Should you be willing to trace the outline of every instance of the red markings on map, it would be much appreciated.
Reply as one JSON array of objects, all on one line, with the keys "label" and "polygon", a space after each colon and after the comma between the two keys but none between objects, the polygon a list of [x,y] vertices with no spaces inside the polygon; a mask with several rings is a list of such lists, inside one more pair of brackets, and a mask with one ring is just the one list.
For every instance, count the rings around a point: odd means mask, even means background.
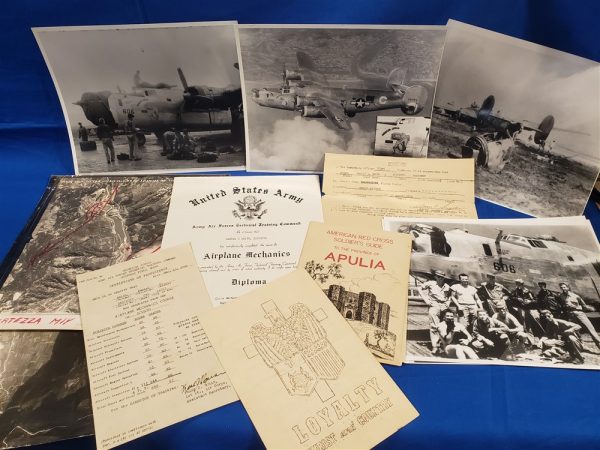
[{"label": "red markings on map", "polygon": [[[137,257],[145,251],[153,247],[153,246],[160,236],[156,235],[149,244],[145,246],[140,249],[136,252],[129,255],[126,260],[128,261]],[[161,247],[159,244],[157,247],[153,249],[150,253],[152,254],[157,252]]]},{"label": "red markings on map", "polygon": [[53,241],[48,242],[37,252],[29,258],[27,266],[30,268],[34,266],[40,259],[55,249],[72,235],[76,233],[95,219],[105,210],[106,206],[113,202],[118,192],[118,185],[115,185],[111,191],[101,200],[95,202],[90,205],[83,216],[83,223],[70,230],[68,230]]}]

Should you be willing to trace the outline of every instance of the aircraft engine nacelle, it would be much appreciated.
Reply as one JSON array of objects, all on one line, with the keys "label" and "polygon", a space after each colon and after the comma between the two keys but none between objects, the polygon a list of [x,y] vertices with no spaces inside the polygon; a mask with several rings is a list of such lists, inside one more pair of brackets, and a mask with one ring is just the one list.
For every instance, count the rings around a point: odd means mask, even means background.
[{"label": "aircraft engine nacelle", "polygon": [[511,152],[514,147],[514,142],[511,138],[495,139],[494,133],[489,133],[470,137],[462,147],[462,158],[474,158],[476,162],[477,166],[487,168],[490,172],[497,173],[501,172],[509,158]]},{"label": "aircraft engine nacelle", "polygon": [[407,88],[402,99],[403,101],[400,107],[405,114],[410,115],[414,115],[421,111],[425,105],[427,101],[428,97],[428,92],[426,88],[420,85],[415,85]]},{"label": "aircraft engine nacelle", "polygon": [[318,108],[314,106],[304,106],[303,109],[302,113],[302,117],[324,117],[324,116]]},{"label": "aircraft engine nacelle", "polygon": [[286,81],[293,80],[298,81],[302,80],[301,73],[293,70],[286,69],[284,72],[284,77]]},{"label": "aircraft engine nacelle", "polygon": [[314,106],[313,104],[313,100],[309,98],[302,96],[296,96],[296,105],[297,107]]}]

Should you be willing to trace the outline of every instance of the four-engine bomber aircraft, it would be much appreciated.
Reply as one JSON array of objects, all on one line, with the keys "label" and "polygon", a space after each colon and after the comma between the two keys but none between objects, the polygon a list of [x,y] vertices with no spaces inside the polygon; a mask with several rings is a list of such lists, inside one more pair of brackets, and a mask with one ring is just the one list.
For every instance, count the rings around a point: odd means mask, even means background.
[{"label": "four-engine bomber aircraft", "polygon": [[[268,87],[252,90],[252,100],[260,106],[301,112],[302,117],[326,117],[338,128],[347,130],[351,128],[347,118],[352,117],[357,113],[399,108],[407,115],[414,115],[420,112],[433,92],[433,82],[429,80],[412,81],[407,79],[407,71],[397,68],[391,71],[387,77],[362,70],[359,63],[352,64],[352,71],[357,79],[340,81],[328,80],[306,53],[299,50],[296,54],[298,68],[291,70],[284,67],[282,84],[278,87]],[[365,57],[359,58],[359,62],[364,62]],[[367,56],[373,58],[372,53]]]},{"label": "four-engine bomber aircraft", "polygon": [[183,87],[179,88],[165,83],[149,83],[141,80],[139,71],[135,73],[132,92],[115,92],[107,91],[83,93],[80,100],[74,103],[81,107],[87,119],[95,125],[99,124],[100,117],[117,132],[124,129],[129,114],[134,114],[134,123],[139,130],[138,139],[140,146],[145,143],[144,133],[153,133],[160,139],[163,133],[171,128],[184,129],[191,131],[201,131],[230,130],[234,138],[243,136],[242,101],[241,88],[218,88],[188,84],[181,68],[176,68]]},{"label": "four-engine bomber aircraft", "polygon": [[597,252],[574,247],[551,236],[528,236],[512,233],[505,233],[499,228],[495,239],[475,234],[459,227],[445,231],[433,225],[421,223],[399,226],[398,232],[411,234],[413,241],[413,252],[411,258],[411,274],[422,281],[432,279],[432,270],[441,270],[446,273],[446,277],[454,283],[459,282],[459,274],[466,273],[475,286],[487,281],[487,274],[494,274],[498,282],[511,289],[515,287],[515,280],[520,278],[525,280],[526,285],[534,286],[541,281],[545,281],[550,289],[558,289],[558,283],[566,280],[570,282],[572,288],[587,301],[597,305],[600,298],[600,263]]},{"label": "four-engine bomber aircraft", "polygon": [[[532,122],[526,120],[517,121],[502,117],[499,113],[493,113],[496,98],[492,95],[488,95],[480,106],[475,101],[468,107],[461,108],[452,103],[448,103],[442,106],[436,106],[436,110],[458,121],[471,125],[474,132],[481,132],[470,137],[463,145],[461,155],[449,154],[450,157],[474,158],[477,165],[488,169],[493,172],[500,172],[509,159],[517,138],[525,129],[534,133],[530,138],[538,147],[537,152],[548,157],[548,151],[544,149],[548,138],[554,127],[555,119],[553,115],[547,115],[537,126]],[[587,134],[582,132],[555,128],[561,131],[577,134]]]}]

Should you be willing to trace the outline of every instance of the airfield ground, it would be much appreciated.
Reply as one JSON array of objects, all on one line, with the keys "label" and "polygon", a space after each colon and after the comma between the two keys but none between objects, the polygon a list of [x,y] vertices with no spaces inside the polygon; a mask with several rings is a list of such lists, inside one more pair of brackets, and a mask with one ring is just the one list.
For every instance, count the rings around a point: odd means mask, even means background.
[{"label": "airfield ground", "polygon": [[[485,169],[478,167],[476,171],[476,196],[486,199],[535,216],[546,217],[580,215],[583,211],[596,178],[596,169],[572,160],[562,160],[551,165],[547,159],[537,159],[537,155],[518,141],[509,160],[501,173],[492,173]],[[461,147],[473,133],[468,125],[434,112],[428,152],[428,157],[440,158],[446,157],[449,151],[460,155]]]},{"label": "airfield ground", "polygon": [[[97,149],[90,151],[81,151],[77,143],[76,156],[80,174],[86,174],[108,172],[127,172],[164,170],[165,171],[195,171],[214,170],[218,168],[231,168],[245,165],[245,152],[239,144],[233,144],[229,133],[189,133],[194,138],[200,138],[204,143],[209,137],[221,152],[218,161],[207,163],[201,163],[195,160],[170,160],[160,154],[163,150],[162,145],[154,135],[147,135],[145,145],[139,147],[139,155],[142,159],[138,161],[120,160],[116,159],[114,163],[107,164],[104,150],[101,142],[97,141]],[[115,136],[114,142],[115,154],[124,153],[130,153],[126,136]]]}]

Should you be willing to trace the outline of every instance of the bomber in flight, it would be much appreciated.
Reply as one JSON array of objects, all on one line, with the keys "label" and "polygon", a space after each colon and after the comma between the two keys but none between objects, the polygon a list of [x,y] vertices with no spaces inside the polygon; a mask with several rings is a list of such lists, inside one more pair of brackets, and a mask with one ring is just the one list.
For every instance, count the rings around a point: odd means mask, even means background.
[{"label": "bomber in flight", "polygon": [[433,94],[433,80],[408,80],[407,70],[396,68],[386,76],[364,71],[361,67],[365,57],[360,58],[351,66],[355,79],[343,82],[330,80],[317,67],[309,55],[299,50],[296,54],[298,69],[283,69],[281,86],[252,89],[252,100],[260,106],[299,112],[304,117],[327,118],[339,129],[347,130],[351,128],[348,118],[352,118],[358,113],[399,108],[407,115],[414,115],[419,113]]}]

